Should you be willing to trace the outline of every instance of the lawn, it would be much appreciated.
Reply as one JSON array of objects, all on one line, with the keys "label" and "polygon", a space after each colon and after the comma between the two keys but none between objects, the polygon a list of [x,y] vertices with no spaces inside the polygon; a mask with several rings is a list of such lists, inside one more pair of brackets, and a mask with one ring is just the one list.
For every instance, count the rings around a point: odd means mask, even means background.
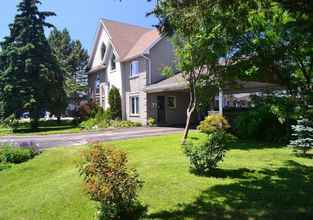
[{"label": "lawn", "polygon": [[[130,165],[137,168],[145,183],[139,197],[149,208],[148,219],[307,219],[313,219],[313,159],[296,157],[291,149],[283,147],[249,143],[235,144],[228,153],[218,172],[209,177],[200,177],[190,173],[188,167],[188,162],[181,151],[179,134],[167,136],[114,142],[116,146],[125,150],[129,153]],[[55,149],[48,150],[29,162],[6,169],[0,172],[0,220],[7,220],[32,219],[59,220],[85,220],[94,219],[97,204],[91,201],[82,189],[82,181],[78,174],[76,163],[84,146],[79,148]],[[202,138],[200,134],[192,133],[193,139]]]},{"label": "lawn", "polygon": [[81,129],[79,128],[70,121],[62,121],[59,123],[56,121],[41,121],[40,120],[38,129],[34,130],[31,129],[30,126],[29,122],[24,122],[19,124],[17,128],[13,131],[13,130],[2,125],[2,127],[0,124],[0,136],[10,135],[14,134],[15,135],[36,134],[43,135],[56,134],[73,133],[77,133],[81,131]]}]

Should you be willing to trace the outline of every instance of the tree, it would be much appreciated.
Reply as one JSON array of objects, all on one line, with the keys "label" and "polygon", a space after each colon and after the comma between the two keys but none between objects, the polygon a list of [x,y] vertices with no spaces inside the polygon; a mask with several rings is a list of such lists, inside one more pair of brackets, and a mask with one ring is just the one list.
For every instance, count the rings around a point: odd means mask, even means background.
[{"label": "tree", "polygon": [[[225,79],[230,78],[235,78],[237,74],[227,75],[227,68],[235,62],[229,57],[235,50],[235,42],[242,33],[242,28],[234,29],[233,24],[238,22],[242,17],[238,16],[231,8],[226,9],[228,13],[224,15],[223,10],[229,4],[223,1],[216,3],[207,0],[197,1],[164,0],[158,2],[156,8],[152,13],[158,17],[160,22],[158,26],[161,31],[174,39],[175,48],[177,59],[177,68],[182,72],[183,76],[187,83],[189,88],[190,100],[187,110],[187,117],[185,130],[183,138],[184,143],[188,136],[191,116],[199,104],[199,100],[201,93],[199,90],[203,84],[209,85],[213,88],[222,88]],[[232,29],[229,28],[231,25]]]},{"label": "tree", "polygon": [[109,93],[109,100],[110,110],[113,119],[121,119],[122,117],[121,101],[121,97],[119,91],[116,87],[112,87],[112,88]]},{"label": "tree", "polygon": [[293,135],[296,138],[290,142],[290,146],[294,147],[302,152],[303,155],[306,155],[309,150],[313,148],[313,123],[309,119],[303,118],[298,121],[297,125],[296,125],[292,127],[294,132]]},{"label": "tree", "polygon": [[29,111],[31,120],[31,126],[36,129],[41,113],[47,110],[53,105],[58,105],[58,101],[62,98],[63,85],[63,81],[56,58],[53,55],[50,47],[44,33],[44,27],[52,28],[52,25],[46,22],[46,18],[56,14],[52,12],[43,12],[39,11],[37,5],[42,3],[38,0],[22,0],[17,7],[19,11],[15,17],[14,23],[10,25],[10,34],[1,44],[0,60],[1,65],[0,74],[0,86],[1,118],[4,119],[9,117],[18,118],[22,112]]},{"label": "tree", "polygon": [[[61,68],[61,73],[64,77],[65,81],[65,89],[67,97],[75,101],[78,99],[78,93],[86,90],[87,80],[86,72],[86,68],[88,61],[88,54],[86,50],[82,46],[81,42],[77,40],[76,41],[72,40],[70,35],[67,29],[60,31],[55,28],[50,34],[48,39],[50,46],[53,50],[53,54],[57,57],[58,62]],[[75,104],[79,104],[78,102]]]},{"label": "tree", "polygon": [[[183,0],[159,0],[153,13],[159,18],[159,29],[169,35],[178,35],[187,39],[187,43],[180,45],[179,50],[187,49],[199,55],[199,44],[203,46],[202,53],[207,55],[207,65],[209,73],[218,76],[215,69],[211,70],[211,67],[217,67],[218,59],[222,60],[224,66],[221,71],[219,84],[223,85],[230,75],[240,79],[252,80],[262,80],[274,82],[282,85],[287,88],[288,95],[297,99],[303,116],[313,104],[313,31],[313,4],[305,0],[296,1],[288,0],[243,0],[233,1],[223,0],[219,1],[209,0],[199,0],[195,1]],[[194,67],[200,67],[204,60],[200,57],[183,55],[178,57],[179,62],[185,62],[185,60],[197,60]],[[185,71],[187,75],[191,72]]]}]

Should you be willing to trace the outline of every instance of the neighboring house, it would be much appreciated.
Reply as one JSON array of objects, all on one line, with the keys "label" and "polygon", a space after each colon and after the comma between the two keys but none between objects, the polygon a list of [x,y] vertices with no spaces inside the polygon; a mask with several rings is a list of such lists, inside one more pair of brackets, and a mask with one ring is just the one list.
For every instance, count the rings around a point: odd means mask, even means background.
[{"label": "neighboring house", "polygon": [[[186,111],[189,100],[189,95],[187,86],[180,73],[167,79],[160,73],[165,66],[171,66],[175,71],[175,57],[173,47],[171,43],[167,37],[161,36],[157,29],[151,29],[109,20],[102,19],[98,28],[94,45],[89,63],[88,81],[89,89],[89,95],[101,106],[105,109],[109,108],[108,97],[109,91],[113,86],[119,89],[122,100],[122,116],[124,120],[129,120],[146,124],[150,117],[155,118],[158,124],[166,124],[171,125],[184,124],[186,119]],[[264,84],[252,84],[260,89]],[[246,89],[250,89],[248,84]]]}]

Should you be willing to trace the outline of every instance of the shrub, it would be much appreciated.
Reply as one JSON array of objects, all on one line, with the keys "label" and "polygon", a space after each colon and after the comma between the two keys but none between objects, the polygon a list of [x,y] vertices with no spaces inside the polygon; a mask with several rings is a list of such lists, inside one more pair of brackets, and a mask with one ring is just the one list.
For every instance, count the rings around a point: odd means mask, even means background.
[{"label": "shrub", "polygon": [[96,110],[94,109],[98,109],[97,105],[95,101],[89,100],[91,101],[83,101],[80,103],[79,110],[79,114],[82,120],[83,119],[88,119],[93,114],[95,114]]},{"label": "shrub", "polygon": [[13,163],[18,164],[24,162],[31,159],[37,155],[40,152],[37,146],[31,142],[29,143],[23,143],[19,145],[7,144],[3,146],[0,150],[0,162],[3,163]]},{"label": "shrub", "polygon": [[142,207],[137,199],[138,190],[142,188],[143,182],[139,180],[139,177],[136,171],[127,167],[128,160],[127,159],[127,154],[110,146],[102,146],[98,144],[91,147],[91,148],[83,153],[83,157],[80,166],[80,173],[84,178],[85,186],[92,199],[101,203],[100,219],[117,219],[121,220],[128,219],[137,219],[145,209]]},{"label": "shrub", "polygon": [[90,130],[95,128],[97,124],[97,120],[93,118],[89,119],[80,123],[79,127],[82,129]]},{"label": "shrub", "polygon": [[101,111],[100,109],[96,114],[94,118],[95,118],[97,122],[108,121],[112,120],[113,119],[111,110],[109,109],[104,111],[101,107]]},{"label": "shrub", "polygon": [[293,131],[293,135],[295,138],[295,140],[293,140],[290,142],[290,146],[294,147],[296,150],[297,151],[301,151],[304,156],[306,155],[309,150],[313,149],[313,122],[307,119],[300,119],[302,120],[298,120],[298,122],[296,126],[292,126]]},{"label": "shrub", "polygon": [[113,120],[110,122],[111,126],[111,127],[118,128],[129,128],[138,127],[142,126],[142,124],[138,122],[126,121],[117,120]]},{"label": "shrub", "polygon": [[206,117],[204,121],[203,120],[197,128],[199,130],[203,133],[209,134],[214,132],[221,131],[231,128],[228,122],[222,115],[218,114],[213,114],[215,115],[210,115]]},{"label": "shrub", "polygon": [[289,97],[282,94],[279,94],[274,96],[270,95],[266,96],[252,96],[252,103],[254,107],[247,112],[242,112],[234,121],[234,130],[237,136],[243,139],[251,139],[255,140],[273,142],[288,143],[288,141],[291,137],[291,125],[296,123],[296,119],[298,118],[299,114],[297,106],[294,97]]},{"label": "shrub", "polygon": [[218,130],[208,135],[208,139],[204,142],[195,144],[190,141],[183,145],[184,152],[190,161],[191,169],[198,174],[202,175],[208,173],[217,167],[218,163],[222,161],[224,157],[226,152],[226,145],[236,140],[233,135],[229,134],[224,131]]},{"label": "shrub", "polygon": [[148,124],[147,122],[148,126],[152,127],[156,126],[156,120],[154,118],[150,117],[148,120]]},{"label": "shrub", "polygon": [[119,91],[116,87],[112,87],[112,88],[109,93],[109,98],[108,96],[110,108],[112,115],[112,119],[121,119],[122,117],[121,101],[121,97]]}]

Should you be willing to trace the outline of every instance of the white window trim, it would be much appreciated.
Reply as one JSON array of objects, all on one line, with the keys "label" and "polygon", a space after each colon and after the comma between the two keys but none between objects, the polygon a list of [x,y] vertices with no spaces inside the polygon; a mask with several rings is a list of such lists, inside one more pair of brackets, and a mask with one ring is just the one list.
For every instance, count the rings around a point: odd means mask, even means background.
[{"label": "white window trim", "polygon": [[[139,76],[140,72],[140,64],[139,60],[135,60],[131,62],[130,65],[130,78],[135,78]],[[137,64],[137,69],[138,67],[137,71],[139,72],[135,73],[132,73],[132,68],[134,64]]]},{"label": "white window trim", "polygon": [[[177,107],[177,103],[176,96],[168,96],[167,99],[167,107],[170,109],[176,109]],[[169,98],[173,98],[174,102],[174,106],[169,106],[169,101],[168,103]]]},{"label": "white window trim", "polygon": [[[138,95],[132,95],[134,96],[130,96],[130,101],[129,106],[130,116],[138,117],[140,114],[140,99]],[[137,97],[138,99],[137,98],[138,105],[138,109],[136,109],[137,107],[136,102],[134,106],[135,108],[135,113],[133,113],[133,108],[132,110],[133,104],[132,102],[134,98],[135,101]]]}]

